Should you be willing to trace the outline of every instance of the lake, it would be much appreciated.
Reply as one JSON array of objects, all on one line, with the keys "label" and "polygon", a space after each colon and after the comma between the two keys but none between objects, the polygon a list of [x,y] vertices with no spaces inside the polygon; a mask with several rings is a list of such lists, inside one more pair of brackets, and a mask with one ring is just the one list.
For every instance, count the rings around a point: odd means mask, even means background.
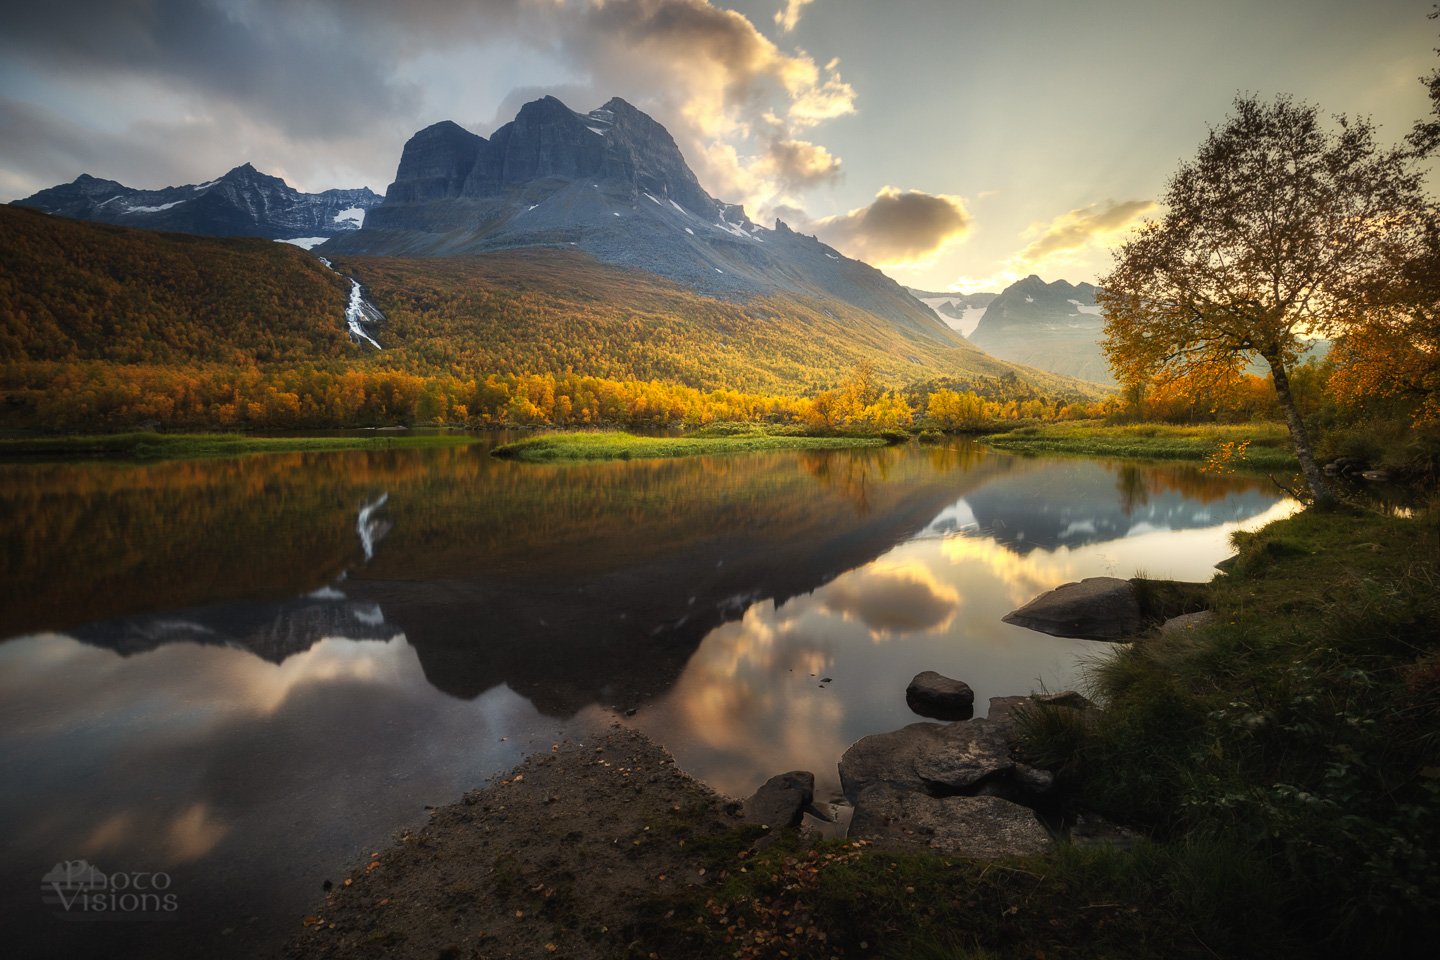
[{"label": "lake", "polygon": [[[489,442],[457,448],[286,454],[157,463],[0,464],[0,825],[5,841],[0,912],[13,956],[248,956],[284,937],[347,865],[527,755],[618,721],[642,730],[671,750],[682,768],[729,796],[744,797],[775,772],[813,770],[819,800],[839,799],[836,762],[854,739],[914,722],[903,695],[912,675],[929,668],[971,683],[982,715],[987,697],[1073,686],[1085,659],[1105,654],[1108,644],[1053,638],[999,622],[1004,614],[1058,583],[1099,575],[1208,579],[1235,529],[1256,527],[1297,509],[1265,479],[1205,476],[1193,467],[1009,456],[961,439],[943,445],[570,465],[528,465],[491,459]],[[139,885],[164,883],[164,895],[87,913],[42,899],[41,881],[56,864],[82,861]]]}]

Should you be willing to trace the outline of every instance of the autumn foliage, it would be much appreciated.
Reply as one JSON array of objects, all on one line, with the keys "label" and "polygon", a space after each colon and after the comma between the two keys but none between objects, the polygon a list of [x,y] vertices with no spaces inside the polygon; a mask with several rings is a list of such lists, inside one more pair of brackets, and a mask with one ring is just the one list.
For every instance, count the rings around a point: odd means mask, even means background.
[{"label": "autumn foliage", "polygon": [[[18,208],[0,208],[0,415],[9,426],[71,431],[114,430],[149,424],[183,428],[293,429],[398,424],[542,426],[703,424],[730,420],[799,423],[819,430],[904,429],[925,412],[929,388],[901,394],[883,385],[924,379],[982,398],[982,413],[990,419],[1022,417],[1019,404],[1047,397],[1027,413],[1053,412],[1053,397],[1088,399],[1074,384],[1036,373],[1036,384],[1021,383],[1010,366],[922,325],[896,327],[838,301],[783,295],[732,301],[703,296],[649,274],[606,266],[576,252],[558,250],[419,260],[357,257],[337,262],[338,273],[296,247],[259,240],[209,239],[82,223]],[[346,275],[359,277],[387,316],[375,333],[384,350],[354,344],[345,332]],[[946,427],[971,425],[951,417]]]}]

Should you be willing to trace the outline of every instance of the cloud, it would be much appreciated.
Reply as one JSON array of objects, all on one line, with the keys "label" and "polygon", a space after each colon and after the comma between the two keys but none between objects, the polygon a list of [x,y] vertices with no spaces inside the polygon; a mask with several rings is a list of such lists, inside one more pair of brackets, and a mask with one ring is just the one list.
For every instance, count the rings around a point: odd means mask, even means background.
[{"label": "cloud", "polygon": [[960,596],[953,586],[941,583],[921,564],[901,564],[878,562],[839,578],[822,592],[824,609],[848,619],[858,620],[866,625],[873,640],[882,640],[906,633],[942,631],[950,626],[960,606]]},{"label": "cloud", "polygon": [[870,205],[811,223],[818,237],[853,257],[881,266],[909,265],[928,261],[949,243],[963,237],[968,231],[972,219],[962,199],[954,196],[930,194],[912,190],[903,191],[886,186]]},{"label": "cloud", "polygon": [[756,171],[760,176],[772,179],[786,190],[803,190],[814,186],[839,181],[841,174],[841,161],[824,147],[804,140],[778,139],[770,143],[765,156],[756,164]]},{"label": "cloud", "polygon": [[1132,200],[1119,202],[1109,200],[1074,209],[1056,217],[1047,224],[1032,226],[1026,233],[1034,239],[1018,254],[1022,261],[1034,261],[1050,255],[1079,249],[1104,240],[1129,228],[1135,220],[1156,208],[1156,203],[1146,200]]},{"label": "cloud", "polygon": [[793,31],[799,22],[803,8],[815,0],[786,0],[784,7],[774,15],[774,22],[782,31],[787,33]]},{"label": "cloud", "polygon": [[598,94],[624,96],[667,126],[707,189],[754,210],[771,204],[789,192],[834,180],[839,160],[799,132],[855,111],[856,92],[841,76],[837,59],[820,64],[804,52],[785,53],[741,14],[713,7],[707,0],[611,0],[601,5],[586,0],[574,6],[574,19],[560,35],[565,58],[583,66]]},{"label": "cloud", "polygon": [[16,8],[0,37],[9,97],[0,121],[19,133],[0,142],[0,189],[15,197],[86,172],[143,187],[204,180],[247,160],[306,189],[389,183],[405,138],[428,123],[449,118],[486,133],[512,117],[522,102],[552,93],[580,111],[621,95],[667,126],[708,191],[756,210],[838,178],[841,161],[808,132],[823,122],[856,111],[856,95],[834,59],[822,63],[803,51],[782,49],[744,16],[700,0],[424,0],[405,4],[364,0],[73,0]]}]

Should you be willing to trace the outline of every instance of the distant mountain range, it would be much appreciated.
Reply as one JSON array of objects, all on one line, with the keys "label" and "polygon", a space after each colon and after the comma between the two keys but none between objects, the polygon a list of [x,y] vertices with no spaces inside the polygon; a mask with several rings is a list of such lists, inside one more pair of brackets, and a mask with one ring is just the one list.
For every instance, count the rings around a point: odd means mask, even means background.
[{"label": "distant mountain range", "polygon": [[1048,283],[1033,274],[1007,287],[990,303],[968,339],[996,357],[1107,385],[1115,382],[1100,346],[1104,322],[1095,299],[1096,287],[1088,283],[1073,285],[1063,279]]},{"label": "distant mountain range", "polygon": [[929,307],[950,327],[967,336],[972,332],[989,305],[999,294],[988,292],[967,294],[952,292],[925,291],[907,287],[907,291]]},{"label": "distant mountain range", "polygon": [[262,173],[247,162],[206,183],[142,191],[83,173],[72,182],[46,189],[13,203],[76,219],[148,229],[219,237],[248,236],[297,241],[307,247],[360,228],[368,211],[383,199],[368,188],[328,190],[317,194],[302,193],[289,186],[284,180]]},{"label": "distant mountain range", "polygon": [[975,293],[937,292],[909,289],[910,293],[931,308],[937,316],[992,356],[1054,373],[1106,385],[1115,384],[1098,342],[1103,335],[1103,320],[1095,301],[1096,286],[1083,282],[1075,286],[1062,279],[1048,284],[1033,274],[1006,287],[1001,293]]}]

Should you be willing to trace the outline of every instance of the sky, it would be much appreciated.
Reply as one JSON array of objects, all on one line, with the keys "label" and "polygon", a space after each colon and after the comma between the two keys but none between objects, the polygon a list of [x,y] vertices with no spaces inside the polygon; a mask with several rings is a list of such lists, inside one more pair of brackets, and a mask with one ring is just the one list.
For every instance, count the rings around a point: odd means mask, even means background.
[{"label": "sky", "polygon": [[666,124],[707,191],[769,226],[777,216],[919,289],[992,291],[1026,275],[1092,282],[1109,268],[1111,247],[1155,207],[1175,169],[1225,117],[1236,94],[1292,95],[1334,114],[1370,116],[1386,141],[1398,141],[1430,108],[1419,79],[1437,65],[1433,0],[677,0],[49,0],[8,6],[0,39],[0,203],[87,173],[142,188],[205,182],[246,161],[304,190],[389,185],[406,138],[423,127],[447,118],[487,137],[529,100],[551,93],[583,113],[619,95]]}]

